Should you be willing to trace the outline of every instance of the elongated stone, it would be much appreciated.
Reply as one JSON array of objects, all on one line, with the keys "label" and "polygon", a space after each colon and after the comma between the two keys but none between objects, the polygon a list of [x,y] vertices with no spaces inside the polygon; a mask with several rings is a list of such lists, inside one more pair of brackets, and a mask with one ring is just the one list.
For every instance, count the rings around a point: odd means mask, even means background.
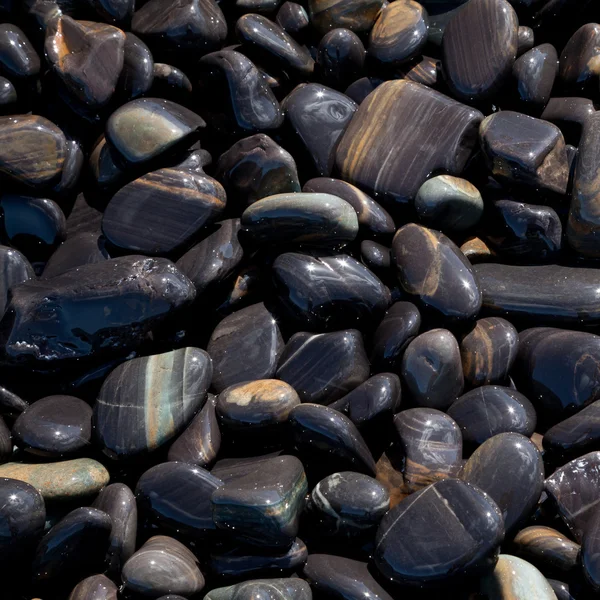
[{"label": "elongated stone", "polygon": [[596,400],[578,412],[553,426],[544,435],[543,442],[544,448],[554,451],[560,455],[574,456],[597,449],[600,444],[600,400]]},{"label": "elongated stone", "polygon": [[302,463],[294,456],[281,456],[255,461],[250,465],[243,463],[231,466],[223,477],[224,485],[215,490],[212,496],[213,518],[217,527],[227,531],[240,541],[258,546],[287,549],[295,540],[298,530],[300,513],[304,504],[304,497],[307,492],[307,482]]},{"label": "elongated stone", "polygon": [[311,600],[312,596],[310,588],[308,583],[299,578],[288,578],[286,579],[277,579],[251,580],[247,581],[227,587],[213,589],[205,596],[205,600],[239,600],[260,597],[272,597],[281,600]]},{"label": "elongated stone", "polygon": [[482,100],[489,97],[500,89],[509,75],[517,54],[519,21],[516,12],[507,0],[474,0],[453,15],[444,30],[442,41],[442,64],[450,89],[455,97],[468,101]]},{"label": "elongated stone", "polygon": [[104,575],[91,575],[78,583],[73,589],[69,596],[69,600],[117,600],[117,587],[109,578]]},{"label": "elongated stone", "polygon": [[203,404],[212,376],[212,360],[205,351],[190,347],[152,356],[134,359],[120,365],[112,371],[103,384],[94,408],[94,422],[96,439],[105,453],[112,458],[126,458],[155,450],[177,435],[183,430]]},{"label": "elongated stone", "polygon": [[95,460],[84,458],[51,463],[32,464],[20,463],[10,463],[0,466],[0,477],[5,477],[25,482],[37,489],[46,501],[76,501],[88,498],[101,490],[110,480],[109,474],[105,467]]},{"label": "elongated stone", "polygon": [[[343,135],[336,152],[336,165],[343,179],[358,186],[376,199],[394,203],[407,204],[413,200],[420,187],[432,172],[439,171],[458,176],[466,164],[474,147],[477,128],[483,117],[480,112],[457,102],[427,87],[414,82],[401,80],[384,82],[362,103]],[[419,162],[415,162],[413,149],[418,146],[421,150]]]}]

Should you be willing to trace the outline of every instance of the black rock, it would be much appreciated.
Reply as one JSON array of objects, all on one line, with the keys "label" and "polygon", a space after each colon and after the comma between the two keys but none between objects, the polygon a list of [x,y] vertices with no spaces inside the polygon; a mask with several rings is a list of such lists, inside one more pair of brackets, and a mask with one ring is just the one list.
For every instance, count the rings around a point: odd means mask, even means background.
[{"label": "black rock", "polygon": [[109,578],[104,575],[92,575],[79,582],[73,589],[69,596],[69,600],[117,600],[117,587]]},{"label": "black rock", "polygon": [[600,444],[600,400],[596,400],[572,416],[558,423],[546,431],[543,438],[543,447],[560,455],[574,456],[597,449]]},{"label": "black rock", "polygon": [[363,73],[366,54],[365,48],[360,38],[351,30],[343,28],[336,28],[325,34],[319,43],[316,60],[321,75],[325,83],[334,88],[343,90],[350,84],[359,78]]},{"label": "black rock", "polygon": [[34,77],[39,74],[41,65],[39,57],[35,49],[23,31],[18,27],[10,23],[2,23],[0,26],[0,69],[4,75],[10,78],[22,79]]},{"label": "black rock", "polygon": [[36,277],[33,268],[23,254],[17,250],[4,246],[0,246],[0,263],[2,266],[2,287],[0,295],[0,311],[3,315],[7,307],[11,291],[14,286]]},{"label": "black rock", "polygon": [[93,264],[105,261],[110,258],[105,246],[105,238],[100,235],[99,232],[81,232],[68,237],[53,253],[46,264],[43,273],[43,279],[49,279],[62,274],[71,269],[88,264]]},{"label": "black rock", "polygon": [[310,588],[308,583],[299,578],[286,578],[282,579],[249,580],[228,587],[213,589],[205,596],[205,600],[231,600],[245,598],[256,598],[274,596],[281,600],[311,600],[312,596]]}]

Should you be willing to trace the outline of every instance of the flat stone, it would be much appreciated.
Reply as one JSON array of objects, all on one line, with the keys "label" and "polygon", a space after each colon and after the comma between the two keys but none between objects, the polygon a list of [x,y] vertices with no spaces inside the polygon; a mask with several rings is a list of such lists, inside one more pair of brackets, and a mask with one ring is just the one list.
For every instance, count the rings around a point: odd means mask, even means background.
[{"label": "flat stone", "polygon": [[88,577],[79,582],[72,591],[68,600],[117,600],[117,587],[109,578],[104,575],[99,574]]},{"label": "flat stone", "polygon": [[12,430],[15,442],[19,446],[26,449],[29,453],[42,456],[63,457],[78,453],[90,447],[92,432],[92,409],[88,404],[76,397],[59,395],[46,397],[37,401],[24,411],[17,419]]},{"label": "flat stone", "polygon": [[[321,404],[330,404],[363,383],[369,377],[369,364],[364,348],[362,334],[358,331],[353,329],[331,333],[314,335],[303,332],[292,335],[282,353],[277,368],[276,377],[291,385],[296,391],[303,402],[311,402]],[[327,361],[322,360],[322,356],[327,356]]]},{"label": "flat stone", "polygon": [[204,578],[198,567],[198,561],[191,551],[178,541],[170,537],[160,535],[152,537],[125,563],[121,575],[125,590],[139,594],[144,597],[156,598],[168,594],[182,595],[188,597],[201,591],[205,583]]},{"label": "flat stone", "polygon": [[233,538],[245,543],[257,546],[287,549],[292,545],[298,532],[300,513],[304,505],[304,497],[307,492],[307,482],[302,463],[294,456],[280,456],[252,462],[250,465],[243,463],[231,466],[223,477],[225,484],[212,493],[213,519],[218,528],[229,532]]},{"label": "flat stone", "polygon": [[321,36],[331,29],[343,27],[359,33],[367,32],[372,28],[383,5],[383,0],[337,0],[333,2],[322,0],[310,0],[308,5],[311,24]]},{"label": "flat stone", "polygon": [[[481,113],[423,85],[409,81],[400,80],[384,82],[362,103],[343,135],[336,151],[336,165],[343,179],[359,187],[379,200],[402,205],[412,202],[421,186],[432,172],[444,172],[451,175],[460,175],[475,146],[475,133],[483,117]],[[414,147],[419,147],[419,161],[414,161]]]},{"label": "flat stone", "polygon": [[204,598],[204,600],[248,600],[259,597],[274,597],[280,600],[312,600],[312,594],[308,583],[299,578],[251,580],[247,581],[227,587],[212,589]]},{"label": "flat stone", "polygon": [[0,476],[18,480],[29,484],[40,492],[45,501],[74,501],[83,500],[97,493],[108,484],[110,477],[105,467],[95,460],[84,458],[51,463],[30,464],[22,463],[9,463],[0,466]]},{"label": "flat stone", "polygon": [[[496,563],[498,548],[504,537],[503,519],[499,509],[491,498],[473,485],[454,479],[445,479],[407,497],[385,515],[380,524],[375,541],[374,561],[382,575],[395,582],[406,585],[421,586],[428,583],[449,583],[471,575],[477,575],[493,567]],[[432,532],[433,523],[436,529]]]},{"label": "flat stone", "polygon": [[485,99],[498,92],[509,76],[517,54],[519,21],[516,12],[507,0],[476,0],[455,13],[449,21],[444,30],[441,46],[442,50],[442,63],[445,75],[453,96],[466,101],[476,101]]},{"label": "flat stone", "polygon": [[94,408],[94,423],[96,440],[105,454],[115,459],[127,458],[155,450],[182,432],[205,401],[213,370],[211,358],[204,350],[188,347],[161,354],[133,359],[116,367],[104,381]]},{"label": "flat stone", "polygon": [[313,458],[317,463],[326,459],[328,471],[334,473],[344,469],[366,474],[371,476],[375,476],[375,462],[371,453],[362,436],[356,427],[348,417],[329,407],[310,403],[304,403],[293,408],[289,417],[289,423],[294,445],[301,455],[307,458]]},{"label": "flat stone", "polygon": [[483,385],[466,393],[458,398],[447,410],[447,414],[454,419],[461,429],[464,443],[472,447],[478,446],[487,440],[501,433],[514,432],[530,438],[534,433],[537,421],[536,411],[531,403],[523,394],[507,387],[489,385]]},{"label": "flat stone", "polygon": [[141,98],[124,104],[111,114],[106,124],[106,140],[118,153],[121,159],[127,163],[136,166],[146,163],[178,148],[186,144],[190,145],[199,137],[199,129],[205,126],[204,120],[197,114],[182,106],[164,99],[150,98]]},{"label": "flat stone", "polygon": [[113,483],[104,488],[91,506],[104,512],[110,516],[112,523],[109,548],[107,554],[108,567],[107,572],[112,576],[118,576],[124,564],[134,553],[136,544],[138,510],[135,497],[129,487],[122,483]]}]

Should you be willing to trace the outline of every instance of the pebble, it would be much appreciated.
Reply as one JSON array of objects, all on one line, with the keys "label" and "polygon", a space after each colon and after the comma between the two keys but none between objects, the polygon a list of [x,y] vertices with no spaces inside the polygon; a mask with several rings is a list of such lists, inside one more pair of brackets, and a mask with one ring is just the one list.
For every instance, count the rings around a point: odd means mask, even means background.
[{"label": "pebble", "polygon": [[250,580],[228,587],[212,589],[205,597],[205,600],[240,600],[258,597],[267,597],[276,598],[280,600],[311,600],[312,596],[309,584],[298,578],[289,578],[285,579],[280,579]]},{"label": "pebble", "polygon": [[68,600],[117,600],[117,587],[109,578],[104,575],[99,574],[88,577],[79,582],[73,589]]},{"label": "pebble", "polygon": [[151,88],[154,78],[154,61],[152,53],[146,44],[140,38],[128,31],[125,35],[125,39],[123,51],[123,67],[120,74],[117,86],[120,92],[129,100],[135,99],[147,93]]},{"label": "pebble", "polygon": [[358,33],[369,31],[374,24],[383,4],[383,0],[337,0],[330,2],[323,0],[309,0],[308,6],[311,23],[321,35],[334,28],[344,27]]},{"label": "pebble", "polygon": [[342,28],[336,28],[325,34],[319,43],[317,51],[316,63],[326,83],[336,89],[344,89],[360,77],[364,71],[364,66],[366,55],[366,51],[362,41],[355,33],[348,29]]},{"label": "pebble", "polygon": [[41,67],[41,62],[38,54],[28,38],[22,30],[15,25],[8,23],[2,23],[0,26],[0,69],[5,76],[9,78],[26,79],[38,75]]},{"label": "pebble", "polygon": [[600,56],[600,25],[593,23],[587,23],[575,31],[564,47],[560,57],[560,64],[559,77],[564,86],[574,91],[582,91],[597,82],[599,73],[597,64]]},{"label": "pebble", "polygon": [[600,415],[600,401],[595,401],[590,404],[575,414],[559,422],[547,430],[543,440],[544,448],[566,456],[585,453],[594,449],[600,441],[599,419]]},{"label": "pebble", "polygon": [[304,6],[294,2],[287,1],[282,4],[277,12],[276,21],[284,30],[291,34],[296,34],[300,32],[309,25],[309,16]]},{"label": "pebble", "polygon": [[512,74],[517,83],[517,90],[521,101],[529,106],[542,107],[546,106],[551,94],[555,79],[558,72],[558,58],[556,50],[551,44],[542,44],[527,51],[518,58],[513,65]]}]

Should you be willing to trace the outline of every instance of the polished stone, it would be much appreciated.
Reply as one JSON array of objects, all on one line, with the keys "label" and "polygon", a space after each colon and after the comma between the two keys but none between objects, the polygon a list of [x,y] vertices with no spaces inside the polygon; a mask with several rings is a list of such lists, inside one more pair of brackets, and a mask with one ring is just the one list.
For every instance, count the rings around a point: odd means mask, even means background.
[{"label": "polished stone", "polygon": [[308,50],[302,46],[291,36],[277,24],[261,15],[255,14],[245,14],[237,20],[235,28],[237,36],[244,45],[254,48],[280,64],[283,69],[289,69],[305,76],[313,73],[315,63]]},{"label": "polished stone", "polygon": [[525,528],[518,532],[513,541],[514,553],[531,563],[545,575],[554,574],[561,576],[575,574],[579,564],[580,545],[553,528],[540,525],[536,525]]},{"label": "polished stone", "polygon": [[596,400],[572,416],[561,421],[552,427],[544,434],[543,443],[545,449],[550,450],[560,455],[575,456],[600,448],[600,400]]},{"label": "polished stone", "polygon": [[462,460],[462,435],[457,423],[447,415],[435,409],[425,408],[413,408],[401,412],[394,417],[394,425],[396,433],[394,440],[404,458],[402,473],[403,477],[403,491],[408,494],[418,491],[435,482],[458,474]]},{"label": "polished stone", "polygon": [[226,317],[219,323],[213,332],[208,343],[207,350],[213,360],[214,370],[212,386],[217,393],[234,384],[257,379],[268,379],[274,375],[284,344],[278,325],[272,314],[262,302],[237,311]]},{"label": "polished stone", "polygon": [[556,50],[551,44],[543,44],[531,49],[518,58],[513,65],[512,73],[517,85],[517,90],[520,100],[528,106],[539,107],[545,107],[550,97],[555,79],[558,72],[558,58]]},{"label": "polished stone", "polygon": [[123,67],[119,76],[117,88],[124,96],[128,100],[132,100],[148,93],[152,86],[154,78],[154,60],[151,52],[147,45],[135,35],[128,31],[125,35]]},{"label": "polished stone", "polygon": [[600,484],[600,452],[591,452],[569,462],[555,471],[545,482],[545,490],[557,507],[558,513],[571,532],[575,540],[580,543],[586,530],[590,525],[600,502],[598,491]]},{"label": "polished stone", "polygon": [[242,260],[244,252],[238,238],[240,227],[239,219],[228,219],[217,224],[217,229],[201,242],[193,247],[177,261],[177,266],[192,282],[199,296],[220,283],[230,276]]},{"label": "polished stone", "polygon": [[[476,132],[483,115],[478,111],[459,103],[440,93],[420,84],[408,80],[384,82],[362,103],[343,135],[336,151],[336,164],[342,179],[356,185],[374,197],[392,203],[407,204],[413,200],[421,186],[432,172],[444,172],[451,175],[459,175],[465,166],[476,143]],[[415,161],[414,150],[419,147],[419,160]]]},{"label": "polished stone", "polygon": [[226,201],[225,191],[219,182],[211,177],[183,170],[167,168],[148,173],[121,188],[112,198],[105,210],[102,222],[102,231],[109,242],[120,249],[133,253],[138,252],[148,255],[169,255],[182,248],[187,248],[198,236],[202,228],[216,220],[225,209]]},{"label": "polished stone", "polygon": [[16,445],[26,449],[29,453],[43,456],[60,457],[76,454],[88,449],[91,443],[92,427],[92,409],[88,404],[76,397],[59,395],[45,397],[35,402],[18,417],[13,427],[12,431]]},{"label": "polished stone", "polygon": [[19,115],[13,116],[0,117],[0,174],[9,180],[35,188],[43,188],[54,183],[60,177],[67,156],[67,143],[64,133],[55,125],[44,117],[33,115]]},{"label": "polished stone", "polygon": [[255,436],[274,428],[286,422],[292,409],[301,403],[295,390],[287,383],[274,379],[259,379],[245,383],[241,383],[228,387],[219,394],[216,406],[216,412],[223,427],[231,431],[239,431],[245,434],[252,431]]},{"label": "polished stone", "polygon": [[[349,330],[314,335],[304,332],[296,333],[290,338],[281,355],[277,368],[276,377],[291,385],[299,395],[303,402],[309,402],[321,404],[330,404],[343,396],[365,381],[369,375],[369,364],[364,348],[362,334],[356,330]],[[322,360],[322,356],[327,356],[327,361]]]},{"label": "polished stone", "polygon": [[138,510],[135,497],[129,487],[122,483],[113,483],[104,488],[91,506],[104,512],[110,516],[112,523],[109,548],[107,554],[107,572],[112,576],[118,576],[124,564],[135,551],[136,542]]},{"label": "polished stone", "polygon": [[0,110],[2,114],[11,114],[15,112],[17,100],[17,92],[13,84],[7,79],[3,77],[0,77]]},{"label": "polished stone", "polygon": [[512,432],[521,434],[527,437],[531,437],[535,430],[537,419],[535,409],[529,400],[522,394],[515,390],[505,387],[489,385],[482,385],[459,397],[447,410],[448,415],[454,419],[461,429],[464,443],[472,447],[482,444],[487,440],[501,433]]},{"label": "polished stone", "polygon": [[221,435],[216,414],[216,396],[209,394],[206,403],[183,432],[173,443],[169,449],[168,456],[168,461],[178,461],[188,463],[206,468],[215,461],[221,445]]},{"label": "polished stone", "polygon": [[387,287],[366,267],[354,259],[346,255],[323,256],[319,257],[292,252],[279,255],[273,265],[273,278],[278,294],[278,301],[289,315],[302,329],[314,331],[332,330],[353,327],[363,330],[379,322],[390,303],[390,293]]},{"label": "polished stone", "polygon": [[518,36],[517,57],[522,55],[533,48],[534,44],[534,39],[535,35],[533,30],[531,27],[523,26],[519,26],[518,31]]},{"label": "polished stone", "polygon": [[325,554],[310,554],[306,563],[302,570],[302,575],[310,585],[316,597],[333,598],[343,598],[347,600],[392,600],[392,598],[373,576],[370,572],[367,563],[340,556]]},{"label": "polished stone", "polygon": [[6,76],[10,78],[22,79],[35,77],[39,74],[41,65],[39,57],[35,49],[25,34],[20,28],[13,24],[4,22],[0,26],[0,71]]},{"label": "polished stone", "polygon": [[[445,479],[407,497],[385,515],[380,524],[375,541],[374,561],[382,575],[397,583],[418,586],[429,583],[443,584],[488,570],[496,564],[498,548],[504,537],[503,519],[500,510],[491,498],[473,485],[454,479]],[[431,528],[435,525],[434,534]]]},{"label": "polished stone", "polygon": [[14,420],[25,410],[29,407],[29,403],[24,400],[14,393],[5,388],[0,385],[0,415],[7,416]]},{"label": "polished stone", "polygon": [[94,508],[81,507],[70,512],[48,531],[37,546],[32,565],[33,580],[39,586],[49,586],[70,587],[85,577],[103,570],[112,525],[110,516],[104,512]]},{"label": "polished stone", "polygon": [[289,423],[294,445],[303,457],[312,458],[317,462],[327,461],[327,470],[334,473],[344,469],[366,474],[371,476],[375,476],[375,461],[361,434],[351,420],[341,413],[329,407],[310,403],[305,403],[293,408],[289,416]]},{"label": "polished stone", "polygon": [[2,340],[5,358],[12,362],[37,363],[49,368],[55,364],[75,359],[126,354],[144,341],[149,331],[174,312],[190,303],[196,295],[191,281],[168,260],[147,258],[133,255],[73,269],[51,279],[27,282],[13,288],[11,301],[2,321]]},{"label": "polished stone", "polygon": [[597,88],[600,72],[598,64],[600,60],[600,26],[596,23],[586,23],[575,31],[563,49],[560,58],[560,65],[559,76],[562,84],[573,92],[588,91],[593,87]]},{"label": "polished stone", "polygon": [[368,240],[363,240],[360,245],[361,262],[370,270],[375,274],[381,277],[385,277],[390,274],[391,260],[391,252],[390,248],[376,242]]},{"label": "polished stone", "polygon": [[300,578],[283,578],[279,579],[250,580],[230,586],[211,590],[204,598],[204,600],[249,600],[255,598],[270,598],[280,600],[312,600],[312,594],[308,583]]},{"label": "polished stone", "polygon": [[154,451],[183,431],[204,403],[213,372],[212,360],[204,350],[188,347],[152,356],[136,358],[117,366],[104,381],[94,408],[94,424],[96,440],[105,453],[113,459],[126,458]]},{"label": "polished stone", "polygon": [[368,50],[369,56],[386,65],[397,66],[409,61],[420,54],[427,41],[428,31],[428,15],[426,9],[420,4],[413,0],[405,0],[400,2],[388,4],[380,13],[370,33]]},{"label": "polished stone", "polygon": [[4,418],[0,417],[0,463],[4,463],[8,462],[11,458],[13,453],[13,441],[11,433],[11,429],[6,425]]},{"label": "polished stone", "polygon": [[323,35],[333,28],[346,28],[358,33],[368,32],[374,24],[380,11],[384,4],[383,0],[309,0],[308,5],[311,24],[319,34]]},{"label": "polished stone", "polygon": [[496,435],[486,441],[476,449],[464,466],[461,473],[461,479],[473,484],[488,494],[497,504],[503,515],[505,531],[510,534],[531,515],[544,489],[544,465],[540,451],[529,439],[518,433],[509,432]]},{"label": "polished stone", "polygon": [[124,104],[111,114],[106,124],[106,140],[118,153],[121,159],[127,163],[136,166],[141,165],[175,150],[186,144],[191,145],[199,137],[199,130],[205,126],[204,120],[197,114],[182,106],[164,99],[148,98],[140,98]]},{"label": "polished stone", "polygon": [[492,316],[499,316],[509,319],[524,319],[527,326],[539,324],[547,325],[551,324],[582,327],[596,324],[600,319],[600,303],[597,292],[600,279],[596,269],[557,265],[537,266],[517,266],[492,263],[475,265],[474,271],[482,291],[483,300],[482,313]]},{"label": "polished stone", "polygon": [[240,220],[242,227],[253,243],[260,245],[295,245],[325,247],[340,247],[354,240],[358,234],[359,224],[355,209],[346,201],[334,195],[319,193],[286,193],[269,196],[251,204],[243,213]]},{"label": "polished stone", "polygon": [[299,192],[300,186],[296,164],[292,155],[265,134],[256,134],[236,142],[224,153],[219,157],[216,168],[216,177],[223,185],[227,193],[228,201],[236,206],[245,206],[270,195]]},{"label": "polished stone", "polygon": [[302,463],[294,456],[279,456],[256,461],[248,465],[242,462],[229,468],[227,473],[223,476],[224,484],[212,493],[213,519],[217,527],[228,532],[234,539],[257,546],[286,549],[292,545],[298,532],[300,514],[304,505],[304,497],[307,492],[307,482]]},{"label": "polished stone", "polygon": [[152,523],[169,530],[178,535],[190,536],[196,539],[216,527],[212,518],[211,496],[223,483],[220,479],[212,475],[207,471],[194,465],[180,462],[165,462],[153,466],[140,477],[135,490],[137,503],[140,513]]},{"label": "polished stone", "polygon": [[527,262],[533,263],[554,260],[561,249],[562,237],[562,226],[559,216],[552,207],[529,204],[508,200],[500,200],[493,203],[484,231],[487,244],[498,256],[508,261]]},{"label": "polished stone", "polygon": [[193,87],[191,82],[187,75],[180,69],[171,65],[163,63],[155,63],[153,70],[154,75],[151,89],[149,93],[150,95],[167,99],[182,104],[188,104],[191,99]]},{"label": "polished stone", "polygon": [[600,336],[584,332],[578,332],[546,327],[526,329],[520,333],[519,350],[513,372],[519,390],[532,400],[539,410],[539,416],[544,418],[546,422],[553,424],[575,413],[597,399],[600,389]]},{"label": "polished stone", "polygon": [[316,524],[318,534],[346,537],[353,537],[372,532],[389,508],[390,500],[389,495],[385,487],[376,480],[363,474],[347,471],[332,474],[317,483],[311,492],[308,509]]},{"label": "polished stone", "polygon": [[322,193],[335,195],[352,205],[358,215],[359,235],[372,239],[390,240],[396,230],[394,221],[387,211],[366,194],[353,185],[342,180],[332,178],[321,177],[308,180],[302,187],[302,192]]},{"label": "polished stone", "polygon": [[117,587],[107,576],[101,575],[92,575],[79,582],[73,589],[68,600],[117,600]]},{"label": "polished stone", "polygon": [[[114,192],[116,188],[125,184],[128,179],[126,171],[120,167],[118,152],[107,143],[104,135],[102,135],[93,147],[90,154],[89,161],[89,169],[94,182],[97,184],[100,190]],[[100,220],[103,213],[98,213]]]},{"label": "polished stone", "polygon": [[291,34],[299,33],[309,25],[309,16],[304,7],[300,4],[286,0],[280,7],[276,15],[276,22],[286,31]]},{"label": "polished stone", "polygon": [[596,592],[600,589],[600,511],[595,509],[584,531],[581,548],[581,561],[584,574],[591,588]]},{"label": "polished stone", "polygon": [[54,251],[45,266],[42,277],[48,279],[62,274],[71,269],[79,267],[88,264],[93,264],[105,261],[110,258],[105,246],[105,239],[97,232],[81,232],[74,235],[69,235],[67,239]]},{"label": "polished stone", "polygon": [[212,0],[179,0],[174,4],[169,0],[150,0],[138,8],[133,17],[131,28],[134,34],[138,35],[152,46],[167,52],[178,54],[191,51],[201,55],[221,47],[227,35],[227,25],[223,14],[218,4]]},{"label": "polished stone", "polygon": [[507,0],[476,0],[466,4],[464,9],[457,11],[452,17],[445,28],[442,41],[442,63],[447,82],[454,96],[465,101],[476,101],[488,98],[499,90],[509,76],[517,54],[519,21],[516,12]]},{"label": "polished stone", "polygon": [[563,582],[552,579],[546,579],[552,588],[556,596],[557,600],[577,600],[575,596],[570,593],[571,586]]},{"label": "polished stone", "polygon": [[0,269],[2,273],[2,284],[0,294],[0,312],[3,316],[9,301],[11,291],[14,286],[29,280],[35,277],[34,270],[24,255],[17,250],[4,246],[0,246]]},{"label": "polished stone", "polygon": [[46,515],[46,508],[41,494],[33,487],[25,482],[1,477],[0,482],[0,558],[4,565],[11,564],[20,559],[36,545],[43,533]]},{"label": "polished stone", "polygon": [[125,564],[121,575],[125,591],[136,593],[144,597],[156,598],[168,594],[182,595],[186,598],[201,591],[205,583],[204,578],[198,567],[198,561],[191,551],[178,541],[170,537],[159,535],[150,538]]},{"label": "polished stone", "polygon": [[515,556],[501,554],[493,572],[482,579],[480,588],[487,598],[495,600],[528,600],[534,598],[538,600],[556,600],[556,596],[551,586],[542,574],[531,564]]},{"label": "polished stone", "polygon": [[334,168],[336,149],[337,144],[351,121],[358,107],[354,101],[344,94],[328,87],[314,83],[299,84],[285,99],[283,103],[283,108],[288,122],[304,152],[308,155],[314,171],[320,176],[330,176]]},{"label": "polished stone", "polygon": [[443,329],[433,329],[418,336],[410,342],[405,351],[402,359],[401,368],[402,379],[407,388],[412,401],[415,405],[443,410],[447,409],[462,393],[464,384],[462,365],[458,343],[450,331]]},{"label": "polished stone", "polygon": [[108,484],[110,477],[105,467],[97,461],[85,458],[58,462],[33,464],[21,463],[10,463],[0,466],[0,476],[18,480],[29,484],[38,490],[45,501],[74,501],[83,500],[97,493]]},{"label": "polished stone", "polygon": [[77,21],[66,15],[62,15],[58,20],[55,27],[45,40],[45,54],[53,71],[60,80],[69,100],[74,99],[88,109],[97,110],[107,105],[115,92],[124,61],[125,32],[111,25],[86,21]]},{"label": "polished stone", "polygon": [[129,24],[134,12],[135,0],[89,0],[90,5],[101,18],[107,22],[125,25]]},{"label": "polished stone", "polygon": [[279,128],[283,121],[284,115],[277,99],[259,70],[246,56],[233,50],[221,50],[204,56],[200,61],[200,65],[205,70],[200,84],[204,91],[204,99],[208,121],[222,134],[250,134]]},{"label": "polished stone", "polygon": [[560,128],[567,142],[571,144],[579,145],[582,130],[588,117],[595,112],[594,104],[589,98],[557,97],[552,97],[549,101],[541,116],[542,119],[552,122]]},{"label": "polished stone", "polygon": [[519,337],[516,329],[509,321],[496,317],[478,319],[475,325],[460,341],[460,352],[465,382],[474,387],[479,386],[505,382],[516,358],[519,344]]},{"label": "polished stone", "polygon": [[343,28],[336,28],[325,34],[319,43],[316,60],[319,72],[323,78],[324,83],[336,89],[343,90],[363,74],[366,54],[365,48],[360,38],[351,30]]},{"label": "polished stone", "polygon": [[483,214],[484,206],[480,192],[467,180],[447,175],[439,175],[427,180],[419,189],[415,198],[415,209],[421,222],[433,228],[450,232],[464,231],[471,228],[478,223]]}]

